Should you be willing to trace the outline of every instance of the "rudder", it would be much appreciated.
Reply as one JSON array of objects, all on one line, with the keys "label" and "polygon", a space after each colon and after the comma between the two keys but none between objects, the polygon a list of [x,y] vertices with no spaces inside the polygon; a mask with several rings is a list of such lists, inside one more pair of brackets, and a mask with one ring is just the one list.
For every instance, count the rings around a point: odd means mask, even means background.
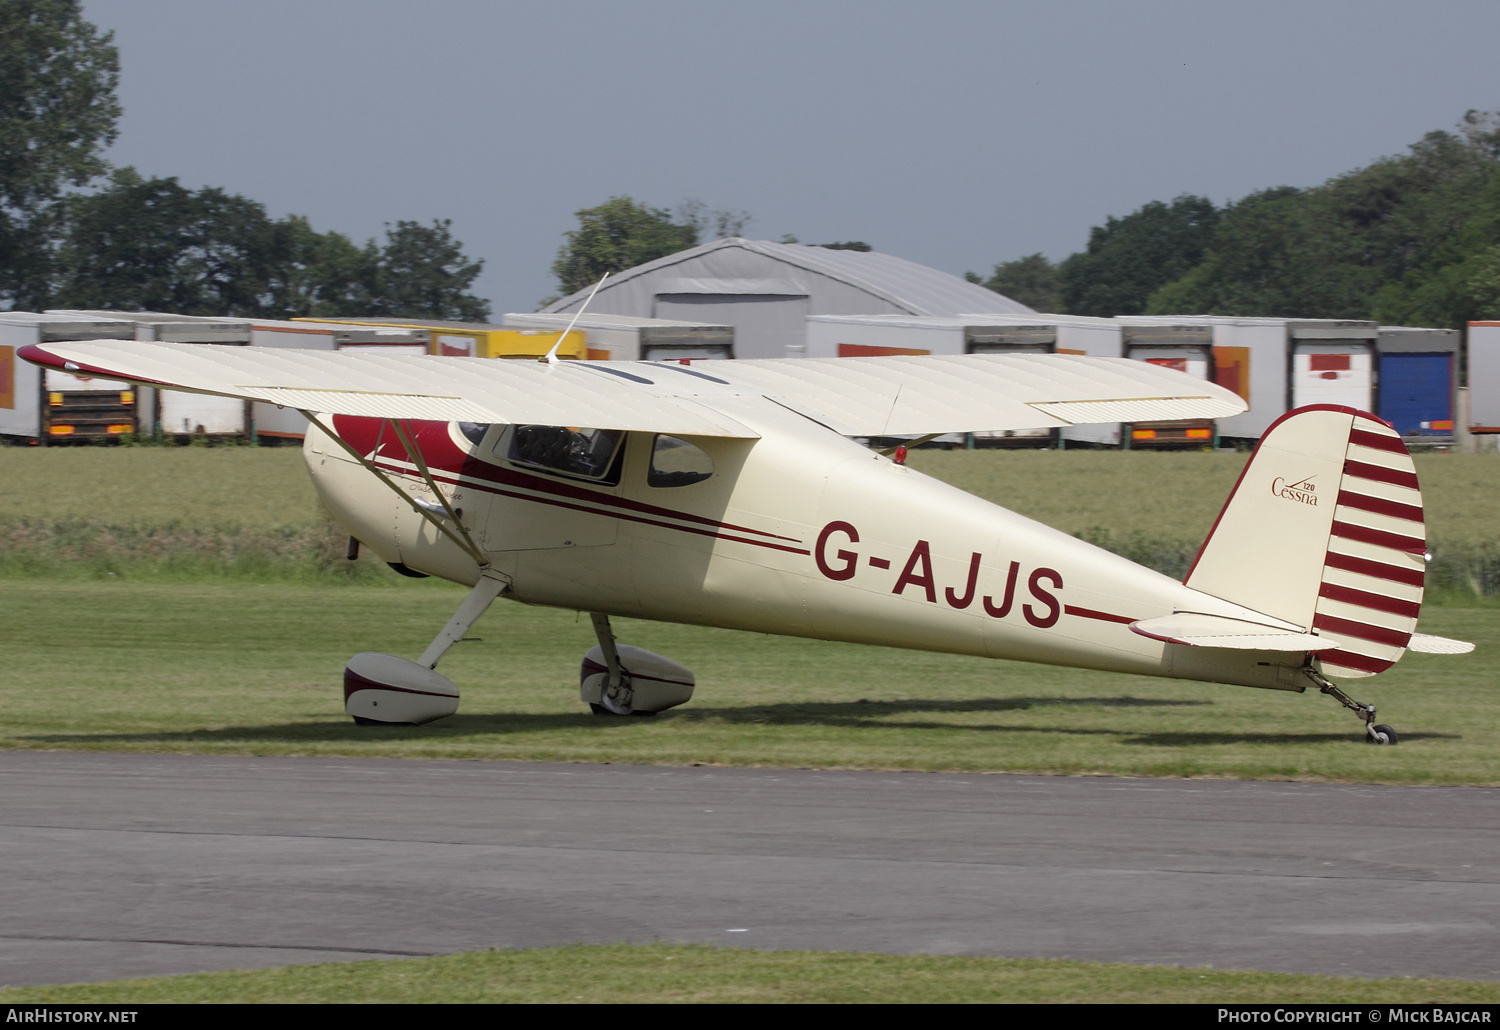
[{"label": "rudder", "polygon": [[1188,586],[1339,640],[1341,647],[1317,656],[1326,674],[1343,678],[1369,676],[1389,668],[1402,656],[1414,633],[1423,593],[1426,548],[1421,496],[1412,459],[1398,433],[1375,416],[1346,407],[1311,406],[1288,413],[1267,429],[1185,580]]}]

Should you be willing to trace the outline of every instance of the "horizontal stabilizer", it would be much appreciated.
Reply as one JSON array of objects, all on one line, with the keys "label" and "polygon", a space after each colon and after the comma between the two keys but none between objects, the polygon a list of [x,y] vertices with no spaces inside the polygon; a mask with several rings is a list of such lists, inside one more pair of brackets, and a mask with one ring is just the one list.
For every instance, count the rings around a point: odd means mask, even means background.
[{"label": "horizontal stabilizer", "polygon": [[1438,636],[1419,633],[1413,633],[1407,645],[1407,650],[1421,653],[1438,654],[1462,654],[1471,652],[1476,648],[1473,643]]},{"label": "horizontal stabilizer", "polygon": [[1172,615],[1133,622],[1129,627],[1133,632],[1156,640],[1194,646],[1282,652],[1332,650],[1342,647],[1341,641],[1309,633],[1222,616],[1192,613],[1177,613]]}]

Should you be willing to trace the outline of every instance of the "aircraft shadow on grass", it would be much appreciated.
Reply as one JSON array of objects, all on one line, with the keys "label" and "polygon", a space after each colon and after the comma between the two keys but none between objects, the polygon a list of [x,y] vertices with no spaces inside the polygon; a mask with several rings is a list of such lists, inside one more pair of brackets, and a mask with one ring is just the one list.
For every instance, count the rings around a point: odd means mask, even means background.
[{"label": "aircraft shadow on grass", "polygon": [[[1215,732],[1166,732],[1128,735],[1122,744],[1166,747],[1181,747],[1199,745],[1271,744],[1307,744],[1360,741],[1359,733],[1237,733]],[[1440,733],[1401,732],[1399,739],[1403,742],[1437,739],[1463,739],[1460,734]]]},{"label": "aircraft shadow on grass", "polygon": [[[746,725],[813,725],[854,729],[965,731],[984,733],[1052,733],[1070,736],[1117,737],[1125,744],[1165,747],[1246,744],[1315,744],[1358,739],[1349,733],[1179,732],[1142,733],[1133,727],[1006,726],[903,719],[891,721],[884,717],[929,713],[933,715],[1012,712],[1040,708],[1181,708],[1211,706],[1211,701],[1114,697],[1030,697],[957,700],[913,699],[768,704],[737,707],[691,708],[665,712],[655,720],[631,718],[598,718],[587,713],[551,714],[516,713],[455,715],[424,727],[398,726],[360,727],[344,721],[319,721],[146,733],[30,735],[22,740],[58,744],[144,743],[227,744],[257,741],[280,743],[431,740],[490,735],[499,736],[550,730],[617,732],[648,726],[654,721],[717,722]],[[1407,733],[1403,740],[1460,739],[1458,734]]]}]

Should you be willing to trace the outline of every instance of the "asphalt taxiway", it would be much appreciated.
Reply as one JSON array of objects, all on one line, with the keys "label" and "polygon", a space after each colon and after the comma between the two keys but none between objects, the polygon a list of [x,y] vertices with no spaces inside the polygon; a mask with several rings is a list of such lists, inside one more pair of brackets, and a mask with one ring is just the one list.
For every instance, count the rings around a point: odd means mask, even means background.
[{"label": "asphalt taxiway", "polygon": [[0,751],[0,984],[60,983],[207,970],[588,942],[663,940],[749,947],[1006,955],[1375,976],[1396,975],[1500,979],[1500,790],[1291,783],[425,761],[108,754]]}]

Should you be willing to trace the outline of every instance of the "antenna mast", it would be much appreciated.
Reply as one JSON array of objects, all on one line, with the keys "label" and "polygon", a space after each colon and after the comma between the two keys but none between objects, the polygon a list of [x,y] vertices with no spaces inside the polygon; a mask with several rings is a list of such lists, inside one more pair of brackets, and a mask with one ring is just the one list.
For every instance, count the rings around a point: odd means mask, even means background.
[{"label": "antenna mast", "polygon": [[610,273],[606,272],[595,286],[581,307],[546,355],[538,360],[548,364],[555,364],[559,361],[556,354],[562,343],[587,308],[589,304]]}]

